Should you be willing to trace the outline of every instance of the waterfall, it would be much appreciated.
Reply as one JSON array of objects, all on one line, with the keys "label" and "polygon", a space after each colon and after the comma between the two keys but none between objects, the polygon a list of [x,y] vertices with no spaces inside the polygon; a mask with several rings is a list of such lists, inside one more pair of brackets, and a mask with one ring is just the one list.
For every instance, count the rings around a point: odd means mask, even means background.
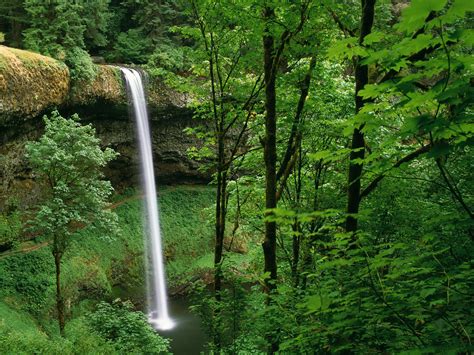
[{"label": "waterfall", "polygon": [[158,206],[155,182],[152,152],[152,148],[145,94],[142,79],[139,72],[133,69],[121,68],[123,74],[127,85],[129,98],[133,105],[133,110],[136,122],[139,145],[140,161],[142,176],[142,181],[145,198],[146,220],[146,229],[148,232],[149,243],[148,252],[151,253],[151,267],[152,273],[148,279],[148,317],[149,321],[155,328],[163,330],[171,329],[174,324],[168,313],[167,295],[165,277]]}]

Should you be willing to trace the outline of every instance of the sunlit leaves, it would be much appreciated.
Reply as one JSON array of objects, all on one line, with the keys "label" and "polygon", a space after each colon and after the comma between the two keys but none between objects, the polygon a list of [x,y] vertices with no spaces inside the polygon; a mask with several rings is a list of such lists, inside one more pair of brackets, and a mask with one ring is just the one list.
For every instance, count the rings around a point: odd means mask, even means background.
[{"label": "sunlit leaves", "polygon": [[370,45],[380,42],[387,37],[386,36],[384,33],[378,31],[374,31],[364,37],[364,44],[366,45]]},{"label": "sunlit leaves", "polygon": [[116,233],[116,215],[107,209],[107,199],[113,191],[110,182],[103,180],[103,168],[118,154],[109,148],[101,149],[99,140],[95,135],[95,130],[89,125],[80,125],[78,116],[74,115],[71,119],[63,119],[56,110],[49,118],[45,116],[46,127],[45,133],[38,142],[30,142],[26,148],[29,161],[44,186],[47,198],[39,207],[39,211],[32,225],[33,230],[54,238],[63,251],[69,235],[73,233],[83,224],[91,224],[109,231],[103,235]]},{"label": "sunlit leaves", "polygon": [[446,13],[440,16],[440,20],[444,23],[451,23],[462,18],[466,16],[466,13],[474,11],[474,5],[472,1],[468,0],[453,0],[451,5],[446,12]]},{"label": "sunlit leaves", "polygon": [[443,9],[447,2],[447,0],[413,0],[410,5],[403,11],[401,20],[397,27],[399,31],[407,33],[411,33],[417,30],[424,25],[425,21],[430,13],[433,11],[439,11]]},{"label": "sunlit leaves", "polygon": [[338,59],[351,59],[355,56],[360,56],[365,57],[368,53],[366,49],[358,44],[358,39],[355,37],[350,37],[338,40],[328,49],[328,54],[331,58]]}]

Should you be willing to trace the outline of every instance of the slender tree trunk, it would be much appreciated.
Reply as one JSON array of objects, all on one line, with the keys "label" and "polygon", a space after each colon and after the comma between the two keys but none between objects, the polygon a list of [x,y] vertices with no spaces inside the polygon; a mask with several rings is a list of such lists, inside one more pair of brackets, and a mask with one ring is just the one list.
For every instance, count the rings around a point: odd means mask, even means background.
[{"label": "slender tree trunk", "polygon": [[299,282],[299,274],[298,270],[300,255],[300,251],[301,235],[300,237],[301,229],[300,222],[296,221],[292,224],[292,229],[295,234],[292,241],[292,261],[291,265],[292,277],[294,281],[294,286],[298,288]]},{"label": "slender tree trunk", "polygon": [[[218,303],[221,301],[222,279],[223,279],[222,270],[223,244],[224,240],[225,230],[227,203],[226,189],[227,187],[227,172],[225,169],[225,148],[223,132],[223,117],[217,124],[218,130],[218,153],[217,176],[216,216],[215,221],[215,240],[214,263],[214,292],[215,298]],[[221,336],[220,331],[221,327],[220,320],[220,313],[217,309],[215,316],[215,320],[217,323],[215,327],[214,344],[219,352],[221,348]]]},{"label": "slender tree trunk", "polygon": [[[294,286],[295,288],[299,286],[299,281],[300,277],[298,267],[299,269],[300,253],[300,249],[302,234],[302,230],[300,221],[296,217],[292,226],[293,233],[294,232],[292,248],[293,255],[292,260],[292,275],[294,282]],[[303,164],[302,163],[302,153],[301,140],[299,140],[298,155],[298,161],[295,168],[295,188],[296,192],[295,201],[296,206],[301,206],[301,198],[302,182],[301,173]]]},{"label": "slender tree trunk", "polygon": [[[267,27],[263,36],[264,68],[265,98],[265,111],[266,109],[265,122],[264,157],[265,165],[265,205],[266,209],[274,209],[277,205],[277,190],[276,167],[277,156],[276,147],[276,85],[275,81],[276,71],[275,67],[274,38],[269,32]],[[276,287],[277,271],[276,248],[276,238],[277,230],[276,222],[265,221],[265,237],[262,245],[264,256],[264,271],[270,275],[265,279],[266,291],[270,294]],[[275,338],[271,334],[267,334],[266,337],[269,343],[269,347],[268,352],[272,354],[278,351],[278,344]],[[264,20],[268,20],[274,16],[274,10],[266,6],[263,14]],[[266,302],[271,302],[270,296]]]},{"label": "slender tree trunk", "polygon": [[[359,213],[361,185],[361,178],[363,166],[360,160],[364,159],[365,153],[365,146],[364,135],[362,131],[363,126],[354,129],[352,137],[348,181],[348,195],[347,212],[349,215],[346,220],[346,231],[354,233],[358,227],[358,222],[357,217],[352,215]],[[359,44],[363,44],[364,38],[371,33],[374,17],[375,4],[376,0],[361,0],[362,10],[361,26],[359,40]],[[368,82],[368,66],[361,63],[360,57],[356,60],[355,75],[356,86],[355,91],[355,96],[356,114],[363,108],[365,102],[358,94]]]},{"label": "slender tree trunk", "polygon": [[[276,162],[277,158],[276,149],[276,90],[274,64],[274,38],[268,31],[263,35],[264,59],[265,102],[266,115],[265,118],[265,137],[264,156],[266,172],[266,185],[265,192],[266,200],[265,205],[266,209],[273,209],[277,206],[276,191],[277,193],[276,172]],[[265,238],[263,244],[263,248],[265,263],[264,271],[270,274],[266,280],[267,291],[273,290],[276,286],[277,271],[276,250],[276,222],[265,221]],[[273,9],[266,7],[264,11],[264,18],[268,19],[274,16]]]},{"label": "slender tree trunk", "polygon": [[215,242],[214,265],[215,269],[214,288],[216,300],[220,301],[220,295],[222,279],[221,266],[223,251],[223,244],[225,229],[226,207],[226,200],[227,174],[224,168],[224,159],[225,159],[223,138],[219,132],[218,145],[217,187],[216,206],[215,231]]},{"label": "slender tree trunk", "polygon": [[53,254],[55,262],[56,274],[56,304],[58,317],[58,321],[60,334],[63,338],[65,335],[64,328],[65,330],[65,306],[63,297],[61,291],[61,284],[60,280],[61,270],[61,265],[62,253],[54,249]]}]

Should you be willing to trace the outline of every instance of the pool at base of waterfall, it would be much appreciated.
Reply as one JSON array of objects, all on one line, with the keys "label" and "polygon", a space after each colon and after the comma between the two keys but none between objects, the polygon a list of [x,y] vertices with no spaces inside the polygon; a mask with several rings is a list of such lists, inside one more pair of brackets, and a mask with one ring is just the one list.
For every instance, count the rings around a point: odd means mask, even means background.
[{"label": "pool at base of waterfall", "polygon": [[203,329],[201,321],[198,316],[192,313],[189,309],[189,302],[183,298],[176,299],[170,298],[169,301],[169,306],[170,314],[172,317],[173,327],[167,330],[161,329],[157,329],[158,334],[171,339],[171,350],[174,355],[188,355],[199,354],[205,351],[205,346],[208,340],[207,336]]},{"label": "pool at base of waterfall", "polygon": [[157,330],[170,330],[175,326],[175,322],[172,319],[168,318],[162,318],[158,317],[157,312],[154,311],[148,314],[148,322]]}]

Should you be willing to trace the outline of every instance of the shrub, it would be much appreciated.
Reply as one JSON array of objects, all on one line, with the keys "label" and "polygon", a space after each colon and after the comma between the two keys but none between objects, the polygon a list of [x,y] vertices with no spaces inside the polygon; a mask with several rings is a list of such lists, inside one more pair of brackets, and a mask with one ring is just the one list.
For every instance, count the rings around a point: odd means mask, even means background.
[{"label": "shrub", "polygon": [[122,353],[133,354],[157,354],[165,352],[169,352],[169,340],[161,337],[154,330],[148,323],[146,317],[142,312],[134,311],[131,302],[123,302],[118,299],[111,304],[104,302],[99,303],[95,312],[88,315],[88,322],[92,329],[93,329],[105,339],[113,343],[117,350]]},{"label": "shrub", "polygon": [[89,328],[81,319],[71,323],[67,328],[67,338],[55,337],[50,338],[40,331],[26,330],[10,330],[0,327],[0,353],[7,355],[46,354],[51,355],[80,354],[118,354],[117,350]]},{"label": "shrub", "polygon": [[49,254],[45,249],[44,251],[28,254],[22,254],[11,256],[2,260],[0,264],[0,289],[4,295],[16,295],[20,296],[23,304],[23,308],[34,315],[38,315],[44,311],[49,305],[49,292],[52,282],[50,276],[53,272],[53,264],[50,260]]},{"label": "shrub", "polygon": [[84,50],[78,47],[74,47],[66,53],[65,61],[66,65],[70,68],[70,77],[73,82],[81,82],[79,81],[91,82],[95,77],[97,73],[91,58],[89,54]]},{"label": "shrub", "polygon": [[20,217],[18,212],[14,212],[10,213],[0,213],[0,251],[1,251],[13,248],[18,241],[19,236],[21,228],[21,222]]}]

